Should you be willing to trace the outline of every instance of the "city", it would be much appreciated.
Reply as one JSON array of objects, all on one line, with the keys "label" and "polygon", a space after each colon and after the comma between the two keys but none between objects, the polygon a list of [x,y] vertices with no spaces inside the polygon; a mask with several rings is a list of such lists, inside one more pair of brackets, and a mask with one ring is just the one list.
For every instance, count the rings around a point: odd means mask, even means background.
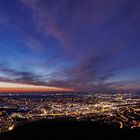
[{"label": "city", "polygon": [[0,133],[10,131],[19,126],[29,123],[44,119],[48,120],[57,118],[60,119],[79,121],[88,121],[101,122],[106,124],[111,125],[117,128],[126,128],[131,129],[140,127],[140,96],[136,94],[122,94],[124,93],[118,94],[98,94],[86,93],[82,94],[70,93],[54,93],[49,94],[42,93],[38,94],[27,94],[23,95],[19,94],[6,94],[8,95],[2,94],[0,96]]},{"label": "city", "polygon": [[98,138],[116,140],[140,139],[140,19],[140,0],[0,0],[0,140],[31,140],[39,139],[44,140],[61,139],[82,139],[89,140]]}]

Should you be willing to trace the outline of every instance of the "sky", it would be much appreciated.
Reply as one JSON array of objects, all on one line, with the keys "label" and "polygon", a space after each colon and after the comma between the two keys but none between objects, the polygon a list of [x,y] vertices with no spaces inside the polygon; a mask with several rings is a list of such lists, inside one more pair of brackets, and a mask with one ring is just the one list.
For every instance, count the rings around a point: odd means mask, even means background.
[{"label": "sky", "polygon": [[[140,14],[140,0],[0,0],[0,88],[8,88],[9,83],[14,83],[16,88],[21,84],[24,84],[24,86],[33,85],[32,89],[36,87],[58,88],[66,90],[66,89],[74,91],[105,91],[140,90]],[[8,87],[3,87],[4,83]]]}]

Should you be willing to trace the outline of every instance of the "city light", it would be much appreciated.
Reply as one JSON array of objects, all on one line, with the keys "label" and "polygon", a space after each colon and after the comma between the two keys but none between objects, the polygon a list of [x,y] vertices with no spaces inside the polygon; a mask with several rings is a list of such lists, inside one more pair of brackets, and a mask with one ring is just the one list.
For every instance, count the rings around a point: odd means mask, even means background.
[{"label": "city light", "polygon": [[[82,94],[76,95],[74,93],[64,94],[58,94],[54,93],[50,94],[40,94],[39,95],[34,94],[30,94],[30,99],[27,93],[24,98],[24,95],[18,94],[7,94],[9,95],[0,94],[4,98],[0,98],[0,105],[1,103],[0,112],[0,118],[1,122],[0,124],[1,132],[10,131],[12,130],[22,123],[22,124],[26,124],[28,122],[33,122],[39,120],[44,119],[48,120],[58,118],[64,118],[68,120],[71,118],[77,121],[82,121],[86,120],[90,121],[107,123],[109,125],[119,128],[128,128],[132,129],[135,128],[140,127],[140,97],[138,94],[137,96],[130,94],[114,94],[116,95],[102,94],[88,94],[83,96]],[[39,98],[34,97],[35,95],[39,97]]]}]

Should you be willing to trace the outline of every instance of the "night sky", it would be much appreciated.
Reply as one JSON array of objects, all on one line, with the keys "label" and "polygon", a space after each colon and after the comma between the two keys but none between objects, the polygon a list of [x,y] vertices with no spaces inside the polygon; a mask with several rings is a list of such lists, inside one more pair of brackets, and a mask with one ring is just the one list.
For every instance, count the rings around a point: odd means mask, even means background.
[{"label": "night sky", "polygon": [[0,0],[0,82],[11,83],[18,83],[41,86],[58,87],[67,89],[71,89],[74,91],[105,91],[136,90],[140,90],[140,9],[140,0]]}]

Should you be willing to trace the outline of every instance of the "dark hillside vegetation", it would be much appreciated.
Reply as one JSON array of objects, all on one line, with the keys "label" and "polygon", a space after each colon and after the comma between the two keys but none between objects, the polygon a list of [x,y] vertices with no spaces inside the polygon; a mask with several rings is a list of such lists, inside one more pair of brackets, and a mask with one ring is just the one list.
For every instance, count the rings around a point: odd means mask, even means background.
[{"label": "dark hillside vegetation", "polygon": [[62,120],[64,121],[52,120],[42,120],[22,126],[21,126],[17,128],[12,131],[4,133],[0,135],[0,140],[37,140],[35,139],[41,140],[45,140],[68,139],[78,139],[92,140],[107,139],[112,140],[116,139],[119,140],[121,139],[126,140],[130,139],[134,140],[135,139],[139,139],[140,133],[140,129],[121,129],[115,128],[111,126],[105,124],[92,122],[84,122],[68,121]]}]

